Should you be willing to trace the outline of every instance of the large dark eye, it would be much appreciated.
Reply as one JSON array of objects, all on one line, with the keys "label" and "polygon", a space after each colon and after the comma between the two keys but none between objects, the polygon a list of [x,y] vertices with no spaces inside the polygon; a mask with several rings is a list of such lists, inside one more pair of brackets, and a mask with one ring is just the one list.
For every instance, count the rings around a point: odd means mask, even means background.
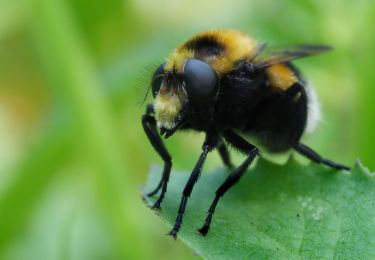
[{"label": "large dark eye", "polygon": [[218,77],[216,73],[211,66],[204,62],[196,59],[190,59],[185,63],[184,70],[184,75],[185,85],[188,97],[190,102],[195,105],[202,105],[207,103],[211,101],[215,96],[217,92],[219,83]]},{"label": "large dark eye", "polygon": [[163,80],[163,75],[164,71],[165,63],[163,63],[156,69],[153,75],[151,84],[152,86],[152,93],[154,97],[155,97],[160,88],[162,80]]}]

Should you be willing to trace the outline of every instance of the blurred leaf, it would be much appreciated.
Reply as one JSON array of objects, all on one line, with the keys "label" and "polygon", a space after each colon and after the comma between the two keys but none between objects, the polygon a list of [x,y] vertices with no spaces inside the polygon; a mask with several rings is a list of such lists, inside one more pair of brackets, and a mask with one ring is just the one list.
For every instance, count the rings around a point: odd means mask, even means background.
[{"label": "blurred leaf", "polygon": [[0,251],[6,247],[10,241],[19,235],[28,223],[34,208],[40,200],[46,189],[58,171],[67,160],[71,159],[70,156],[60,156],[63,154],[71,154],[72,136],[70,131],[60,131],[61,126],[59,124],[57,127],[53,127],[42,143],[32,148],[25,160],[19,163],[19,167],[13,172],[15,179],[0,198]]},{"label": "blurred leaf", "polygon": [[77,29],[75,17],[72,12],[71,6],[64,1],[34,0],[32,9],[33,19],[31,29],[37,50],[41,56],[40,60],[50,81],[50,85],[54,87],[55,93],[61,95],[61,101],[69,111],[74,125],[75,134],[77,139],[74,145],[81,148],[85,152],[83,156],[89,159],[92,175],[95,180],[98,196],[97,204],[105,214],[116,244],[116,249],[121,258],[144,258],[150,253],[141,249],[146,240],[138,233],[139,228],[134,224],[138,219],[140,207],[134,203],[133,194],[137,192],[131,175],[127,174],[126,164],[129,157],[123,156],[116,138],[118,134],[106,99],[101,91],[102,87],[98,79],[95,63],[84,42],[83,37]]},{"label": "blurred leaf", "polygon": [[[375,257],[375,203],[373,199],[375,195],[375,177],[360,165],[356,165],[352,172],[336,171],[320,165],[312,164],[307,167],[292,160],[283,166],[272,164],[264,160],[259,160],[256,166],[245,175],[238,185],[228,192],[218,205],[209,234],[205,238],[196,234],[195,230],[201,226],[214,195],[215,190],[226,177],[226,172],[221,169],[202,175],[188,203],[180,238],[197,252],[207,259],[290,259],[310,258],[315,259],[371,259]],[[175,219],[182,191],[189,175],[185,173],[179,174],[175,172],[172,175],[161,213],[162,218],[171,225]],[[148,192],[156,185],[160,177],[161,170],[157,167],[151,171],[146,188]],[[148,203],[152,203],[155,199],[148,199]]]},{"label": "blurred leaf", "polygon": [[21,27],[22,27],[25,19],[29,14],[29,1],[25,0],[16,0],[12,1],[0,1],[0,41],[7,35],[12,33]]}]

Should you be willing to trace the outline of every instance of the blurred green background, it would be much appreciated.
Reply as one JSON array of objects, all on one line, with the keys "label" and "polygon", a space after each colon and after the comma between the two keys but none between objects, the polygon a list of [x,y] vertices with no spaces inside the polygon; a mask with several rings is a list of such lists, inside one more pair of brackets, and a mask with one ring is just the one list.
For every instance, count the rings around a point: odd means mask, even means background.
[{"label": "blurred green background", "polygon": [[[197,259],[192,250],[164,235],[169,230],[164,223],[142,203],[139,187],[145,182],[150,164],[161,162],[144,135],[139,121],[145,107],[141,105],[150,75],[150,68],[164,59],[173,48],[197,32],[220,27],[239,29],[273,46],[297,43],[324,43],[334,46],[335,51],[295,62],[313,83],[320,97],[324,113],[323,120],[315,134],[305,138],[306,142],[329,158],[351,165],[358,158],[371,169],[375,168],[373,151],[375,126],[374,112],[375,106],[375,35],[373,27],[375,23],[375,2],[370,0],[346,1],[339,0],[325,1],[231,1],[227,0],[205,1],[192,0],[188,1],[112,0],[102,1],[68,0],[1,0],[0,5],[0,259]],[[174,157],[174,169],[191,169],[198,156],[203,136],[199,134],[177,134],[166,143]],[[205,170],[221,164],[216,153],[209,157]]]}]

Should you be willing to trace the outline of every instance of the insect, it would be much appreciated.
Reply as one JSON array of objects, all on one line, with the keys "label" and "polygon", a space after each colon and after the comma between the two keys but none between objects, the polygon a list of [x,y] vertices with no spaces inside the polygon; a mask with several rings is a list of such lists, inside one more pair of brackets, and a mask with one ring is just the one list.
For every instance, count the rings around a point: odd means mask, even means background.
[{"label": "insect", "polygon": [[[180,204],[174,226],[169,234],[175,238],[180,229],[187,202],[209,152],[217,149],[224,164],[232,171],[217,190],[202,227],[197,230],[202,236],[208,233],[215,209],[220,199],[234,184],[238,182],[254,159],[260,155],[260,150],[254,145],[248,142],[245,137],[253,138],[263,149],[276,153],[283,152],[292,149],[313,161],[337,169],[349,169],[349,167],[330,161],[299,141],[303,133],[313,127],[317,120],[318,105],[314,91],[307,84],[298,70],[291,62],[292,60],[328,51],[330,47],[319,45],[299,45],[277,49],[268,48],[265,44],[258,44],[255,40],[240,32],[231,30],[214,30],[196,35],[173,51],[166,61],[157,68],[153,75],[150,85],[154,99],[147,107],[146,112],[142,117],[142,124],[145,132],[153,147],[164,161],[164,167],[162,177],[156,188],[146,196],[154,196],[161,190],[160,195],[151,208],[159,209],[165,195],[172,165],[172,159],[161,139],[171,137],[177,131],[183,129],[205,132],[205,136],[201,154],[183,190]],[[228,143],[246,156],[241,165],[233,167],[227,148]]]}]

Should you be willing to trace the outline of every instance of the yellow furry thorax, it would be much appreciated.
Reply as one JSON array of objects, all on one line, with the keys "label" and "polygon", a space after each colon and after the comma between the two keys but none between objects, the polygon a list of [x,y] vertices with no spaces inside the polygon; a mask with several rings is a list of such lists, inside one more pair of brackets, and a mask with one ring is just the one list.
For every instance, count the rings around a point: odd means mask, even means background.
[{"label": "yellow furry thorax", "polygon": [[204,61],[211,65],[214,70],[220,75],[229,71],[233,68],[234,63],[240,60],[249,60],[253,58],[257,50],[257,42],[244,33],[235,30],[219,29],[198,34],[184,43],[172,52],[166,62],[165,70],[170,71],[175,70],[178,72],[183,72],[183,67],[187,59],[193,58],[197,58],[196,49],[188,48],[189,43],[196,41],[203,38],[208,38],[216,42],[225,49],[221,54],[214,56],[200,56],[199,59]]},{"label": "yellow furry thorax", "polygon": [[159,94],[156,97],[153,104],[155,113],[155,117],[157,121],[159,127],[162,127],[166,129],[171,129],[176,126],[176,122],[178,118],[181,108],[181,104],[179,99],[177,95],[168,93],[163,95]]}]

